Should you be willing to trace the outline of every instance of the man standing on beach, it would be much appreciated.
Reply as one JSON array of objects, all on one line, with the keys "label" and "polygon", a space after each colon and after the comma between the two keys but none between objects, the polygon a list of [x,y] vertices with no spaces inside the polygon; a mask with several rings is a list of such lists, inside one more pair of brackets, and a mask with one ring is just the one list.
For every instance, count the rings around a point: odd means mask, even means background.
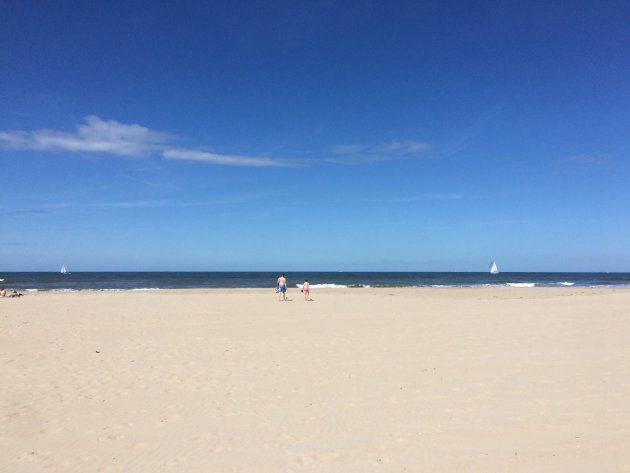
[{"label": "man standing on beach", "polygon": [[279,300],[286,300],[286,296],[287,284],[284,274],[281,274],[277,281],[276,290],[276,291],[279,295]]}]

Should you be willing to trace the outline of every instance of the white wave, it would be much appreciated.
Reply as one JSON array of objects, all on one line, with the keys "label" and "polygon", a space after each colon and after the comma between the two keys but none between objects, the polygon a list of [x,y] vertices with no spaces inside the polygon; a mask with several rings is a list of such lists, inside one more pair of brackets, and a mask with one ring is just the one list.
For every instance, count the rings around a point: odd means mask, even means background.
[{"label": "white wave", "polygon": [[560,282],[559,284],[562,286],[572,286],[576,283],[570,282]]},{"label": "white wave", "polygon": [[453,284],[440,285],[438,284],[427,286],[413,286],[416,287],[421,287],[442,288],[501,288],[506,286],[503,284],[490,284],[486,283],[472,284],[457,284]]},{"label": "white wave", "polygon": [[6,280],[2,278],[1,279],[0,277],[0,282],[2,282]]},{"label": "white wave", "polygon": [[160,290],[160,288],[155,288],[156,287],[152,288],[136,288],[130,289],[133,291],[153,291]]},{"label": "white wave", "polygon": [[527,288],[534,287],[537,285],[534,283],[506,283],[506,286],[520,288]]},{"label": "white wave", "polygon": [[24,290],[27,292],[38,292],[38,289],[30,288]]},{"label": "white wave", "polygon": [[[326,284],[311,284],[310,287],[312,289],[325,289],[330,288],[335,289],[342,288],[346,288],[349,286],[329,283],[330,284],[324,283]],[[297,288],[301,289],[303,288],[303,284],[296,284]],[[370,287],[368,286],[363,286],[366,287]]]}]

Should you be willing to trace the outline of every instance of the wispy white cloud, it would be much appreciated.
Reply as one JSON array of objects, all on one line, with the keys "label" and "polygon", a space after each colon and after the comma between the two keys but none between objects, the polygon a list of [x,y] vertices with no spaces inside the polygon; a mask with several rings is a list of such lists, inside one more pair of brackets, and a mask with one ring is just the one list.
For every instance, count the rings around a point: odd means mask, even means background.
[{"label": "wispy white cloud", "polygon": [[427,193],[414,196],[407,197],[403,197],[396,200],[398,202],[414,202],[436,200],[460,200],[464,198],[464,194],[454,193]]},{"label": "wispy white cloud", "polygon": [[360,164],[393,160],[417,156],[425,152],[430,149],[430,144],[425,142],[417,141],[393,141],[388,143],[366,144],[345,144],[333,146],[330,150],[333,156],[323,158],[323,161],[336,164]]},{"label": "wispy white cloud", "polygon": [[401,155],[418,154],[427,151],[430,147],[429,143],[414,141],[394,141],[390,143],[378,145],[374,147],[371,151],[375,153],[387,153]]},{"label": "wispy white cloud", "polygon": [[339,155],[357,154],[376,155],[397,155],[395,156],[417,154],[427,151],[430,147],[429,143],[418,141],[393,141],[389,143],[367,144],[356,144],[336,145],[331,148],[331,153]]},{"label": "wispy white cloud", "polygon": [[77,207],[76,203],[63,202],[53,203],[49,203],[27,207],[16,207],[9,205],[0,205],[0,215],[7,216],[28,216],[45,215],[67,210]]},{"label": "wispy white cloud", "polygon": [[611,155],[603,154],[578,154],[562,158],[556,161],[556,165],[565,172],[590,173],[602,171],[614,165],[614,159]]},{"label": "wispy white cloud", "polygon": [[168,149],[162,152],[162,156],[166,159],[171,160],[175,160],[196,161],[220,165],[235,166],[262,167],[285,167],[290,166],[290,163],[269,157],[260,157],[229,155],[225,155],[202,151],[187,149]]},{"label": "wispy white cloud", "polygon": [[77,126],[76,132],[71,133],[45,129],[30,131],[14,131],[0,132],[0,141],[10,148],[43,151],[59,151],[101,153],[123,156],[140,156],[150,154],[164,147],[165,143],[173,138],[171,134],[153,131],[138,124],[123,124],[114,120],[105,120],[93,115],[84,118],[85,123]]},{"label": "wispy white cloud", "polygon": [[24,215],[49,214],[63,212],[68,212],[85,211],[89,212],[122,209],[147,209],[208,207],[224,205],[236,205],[249,202],[253,200],[259,200],[274,195],[274,194],[263,192],[257,193],[249,193],[237,195],[230,195],[219,197],[215,199],[199,201],[190,201],[174,202],[170,200],[149,199],[141,200],[119,201],[75,202],[67,202],[51,203],[29,208],[11,208],[0,206],[0,215],[10,216],[11,215],[19,216]]},{"label": "wispy white cloud", "polygon": [[498,104],[487,110],[480,115],[465,129],[460,132],[458,136],[453,137],[450,142],[445,144],[440,148],[442,156],[446,157],[458,154],[466,150],[486,129],[496,118],[500,116],[503,110],[503,104]]},{"label": "wispy white cloud", "polygon": [[377,199],[370,200],[370,202],[391,203],[409,203],[427,201],[431,201],[442,200],[446,201],[453,200],[462,200],[465,196],[460,193],[423,193],[410,196],[400,197],[393,197],[389,198]]},{"label": "wispy white cloud", "polygon": [[568,157],[565,161],[578,165],[604,165],[608,164],[612,161],[612,157],[608,155],[589,155],[585,154],[583,155],[576,155]]},{"label": "wispy white cloud", "polygon": [[348,144],[346,145],[336,145],[331,148],[331,152],[334,154],[353,154],[358,153],[365,150],[369,148],[369,145],[359,144]]},{"label": "wispy white cloud", "polygon": [[205,207],[218,206],[216,205],[240,204],[267,197],[272,194],[266,193],[252,193],[220,197],[212,200],[175,202],[163,200],[140,200],[113,202],[97,202],[76,206],[88,210],[124,209],[129,208],[182,208]]}]

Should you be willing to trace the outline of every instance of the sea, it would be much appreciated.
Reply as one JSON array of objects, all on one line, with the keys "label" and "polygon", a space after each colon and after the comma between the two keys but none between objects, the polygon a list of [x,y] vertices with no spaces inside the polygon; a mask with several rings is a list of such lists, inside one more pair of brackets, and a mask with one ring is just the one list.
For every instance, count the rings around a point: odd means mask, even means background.
[{"label": "sea", "polygon": [[[285,273],[289,288],[295,287],[308,278],[312,289],[325,288],[338,289],[351,288],[356,289],[386,287],[524,287],[630,287],[630,273],[503,272],[495,275],[478,272],[321,272],[295,271]],[[274,288],[279,273],[273,272],[74,272],[63,274],[56,272],[0,272],[0,286],[9,290],[30,291],[155,291],[169,289],[235,288]]]}]

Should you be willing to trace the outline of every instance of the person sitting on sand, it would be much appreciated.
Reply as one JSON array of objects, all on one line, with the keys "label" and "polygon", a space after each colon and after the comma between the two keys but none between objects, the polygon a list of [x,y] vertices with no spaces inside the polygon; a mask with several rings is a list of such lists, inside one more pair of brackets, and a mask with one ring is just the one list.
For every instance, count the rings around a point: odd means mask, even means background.
[{"label": "person sitting on sand", "polygon": [[276,291],[279,295],[279,300],[283,300],[282,301],[286,300],[287,281],[284,275],[285,274],[281,274],[277,281],[276,287]]},{"label": "person sitting on sand", "polygon": [[9,296],[10,297],[19,297],[23,296],[23,294],[18,292],[15,290],[13,290]]},{"label": "person sitting on sand", "polygon": [[8,296],[7,295],[6,291],[4,287],[0,287],[0,298],[4,298]]},{"label": "person sitting on sand", "polygon": [[311,299],[310,298],[310,284],[308,280],[306,278],[305,280],[302,289],[302,291],[304,295],[305,300],[308,301],[313,300]]}]

